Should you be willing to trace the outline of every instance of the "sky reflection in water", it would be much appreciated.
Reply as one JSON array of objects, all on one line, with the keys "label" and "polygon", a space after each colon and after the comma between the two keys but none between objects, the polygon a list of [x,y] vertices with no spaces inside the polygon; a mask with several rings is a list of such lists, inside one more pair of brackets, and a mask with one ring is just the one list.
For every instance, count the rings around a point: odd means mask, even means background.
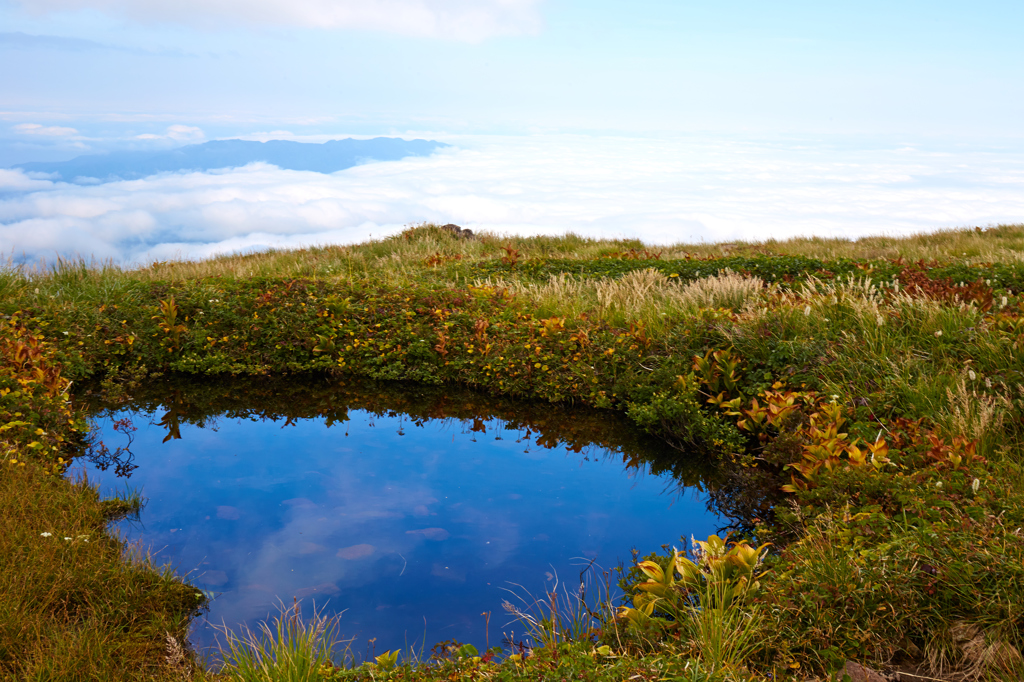
[{"label": "sky reflection in water", "polygon": [[[161,442],[167,433],[154,413],[118,412],[113,418],[130,417],[138,429],[132,449],[137,467],[127,485],[140,488],[147,502],[138,522],[124,521],[117,526],[125,538],[151,548],[159,562],[169,562],[201,588],[215,594],[206,620],[197,624],[192,641],[201,648],[214,643],[212,624],[254,624],[276,612],[275,604],[301,598],[307,615],[315,602],[331,613],[344,611],[339,628],[359,652],[373,636],[377,653],[427,639],[427,648],[444,639],[495,645],[508,632],[523,632],[500,608],[514,582],[540,597],[552,586],[552,577],[578,585],[580,566],[592,558],[607,569],[629,559],[632,546],[646,553],[690,535],[705,537],[720,525],[694,491],[681,490],[669,475],[655,476],[623,466],[623,457],[595,445],[579,453],[536,445],[537,433],[506,429],[498,418],[480,422],[487,430],[473,432],[470,421],[420,420],[349,410],[349,421],[327,428],[324,417],[282,421],[218,418],[216,425],[181,424],[181,439]],[[125,480],[89,464],[85,469],[104,494],[125,487]],[[95,421],[110,448],[125,442],[108,417]],[[484,611],[491,611],[490,630],[485,636]]]}]

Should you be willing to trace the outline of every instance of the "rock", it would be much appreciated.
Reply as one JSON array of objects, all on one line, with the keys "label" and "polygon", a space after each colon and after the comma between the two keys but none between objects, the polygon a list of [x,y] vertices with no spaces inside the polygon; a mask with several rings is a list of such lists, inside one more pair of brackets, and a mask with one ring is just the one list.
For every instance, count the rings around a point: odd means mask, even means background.
[{"label": "rock", "polygon": [[453,224],[448,224],[441,226],[441,229],[448,231],[454,236],[461,238],[471,238],[474,236],[472,230],[461,228],[460,226]]},{"label": "rock", "polygon": [[847,660],[841,674],[849,677],[850,682],[890,682],[889,678],[873,670],[855,662]]}]

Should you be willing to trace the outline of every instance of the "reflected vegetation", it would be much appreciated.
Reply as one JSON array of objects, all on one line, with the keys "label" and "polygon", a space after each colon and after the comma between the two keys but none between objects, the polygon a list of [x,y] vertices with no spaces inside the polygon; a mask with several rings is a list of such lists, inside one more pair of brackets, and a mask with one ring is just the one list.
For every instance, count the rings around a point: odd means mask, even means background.
[{"label": "reflected vegetation", "polygon": [[329,612],[343,612],[342,630],[380,650],[452,638],[482,645],[497,642],[516,626],[482,615],[499,611],[504,589],[515,583],[542,595],[557,579],[575,581],[580,566],[594,560],[607,568],[631,559],[631,548],[643,554],[726,528],[748,525],[753,515],[731,517],[721,511],[736,512],[733,479],[706,463],[683,455],[634,428],[618,413],[504,399],[453,388],[302,376],[285,379],[183,380],[172,377],[140,383],[127,395],[87,388],[78,395],[89,407],[99,431],[84,470],[104,491],[131,483],[148,501],[137,523],[122,522],[118,528],[128,541],[140,541],[213,596],[207,624],[200,623],[192,639],[202,648],[213,644],[212,625],[252,623],[273,613],[278,603],[304,599],[303,609],[326,604]]},{"label": "reflected vegetation", "polygon": [[[239,419],[281,422],[287,427],[302,419],[323,418],[326,428],[349,421],[350,411],[364,411],[375,416],[404,419],[403,427],[422,426],[432,420],[465,422],[470,432],[486,434],[486,422],[497,420],[508,430],[521,431],[522,436],[541,448],[562,448],[575,453],[598,449],[620,455],[625,466],[635,469],[645,465],[653,475],[670,474],[681,486],[707,490],[724,481],[717,469],[705,461],[685,456],[637,429],[619,412],[490,396],[465,389],[396,382],[382,382],[357,378],[331,379],[319,376],[261,378],[244,377],[203,381],[192,377],[168,377],[133,387],[129,396],[120,393],[112,397],[96,384],[79,393],[79,400],[87,405],[93,415],[110,417],[130,406],[132,410],[160,415],[157,424],[166,431],[164,441],[180,439],[183,424],[205,428],[215,425],[221,419]],[[131,452],[124,448],[119,459],[103,452],[112,465],[130,466]]]}]

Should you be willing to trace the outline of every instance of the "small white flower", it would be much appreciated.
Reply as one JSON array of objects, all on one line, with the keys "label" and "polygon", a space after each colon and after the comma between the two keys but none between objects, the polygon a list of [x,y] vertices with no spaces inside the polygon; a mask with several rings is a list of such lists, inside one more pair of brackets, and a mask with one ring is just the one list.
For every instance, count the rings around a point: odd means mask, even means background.
[{"label": "small white flower", "polygon": [[63,331],[62,334],[66,336],[70,334],[69,333],[68,331]]},{"label": "small white flower", "polygon": [[52,533],[48,532],[43,532],[39,534],[43,537],[51,537],[52,535]]},{"label": "small white flower", "polygon": [[972,381],[976,380],[977,377],[975,372],[973,370],[969,370],[968,373],[969,379]]},{"label": "small white flower", "polygon": [[71,537],[65,536],[64,539],[66,541],[71,541],[72,539]]},{"label": "small white flower", "polygon": [[942,336],[942,332],[940,329],[938,332],[937,330],[934,334],[935,337],[940,337]]},{"label": "small white flower", "polygon": [[937,483],[936,481],[936,488],[941,489],[943,484],[942,485],[942,481],[938,481]]},{"label": "small white flower", "polygon": [[1006,306],[1008,301],[1007,297],[1002,295],[1001,299],[1000,308],[1002,308]]},{"label": "small white flower", "polygon": [[974,478],[971,486],[972,490],[976,495],[980,487],[980,481],[978,478]]}]

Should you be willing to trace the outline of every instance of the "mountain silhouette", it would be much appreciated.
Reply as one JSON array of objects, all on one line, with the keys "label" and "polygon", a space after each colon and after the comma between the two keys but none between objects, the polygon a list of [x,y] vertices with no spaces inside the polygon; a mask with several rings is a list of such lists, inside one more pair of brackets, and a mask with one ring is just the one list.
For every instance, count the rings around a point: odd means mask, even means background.
[{"label": "mountain silhouette", "polygon": [[413,156],[426,156],[449,145],[431,140],[378,137],[366,140],[348,139],[334,140],[319,144],[280,140],[262,142],[233,139],[212,141],[163,151],[133,151],[81,156],[63,162],[31,162],[13,166],[27,172],[56,173],[63,181],[80,182],[87,179],[106,181],[121,179],[136,179],[164,172],[199,171],[243,166],[255,162],[265,162],[283,169],[330,173],[374,161],[391,161]]}]

